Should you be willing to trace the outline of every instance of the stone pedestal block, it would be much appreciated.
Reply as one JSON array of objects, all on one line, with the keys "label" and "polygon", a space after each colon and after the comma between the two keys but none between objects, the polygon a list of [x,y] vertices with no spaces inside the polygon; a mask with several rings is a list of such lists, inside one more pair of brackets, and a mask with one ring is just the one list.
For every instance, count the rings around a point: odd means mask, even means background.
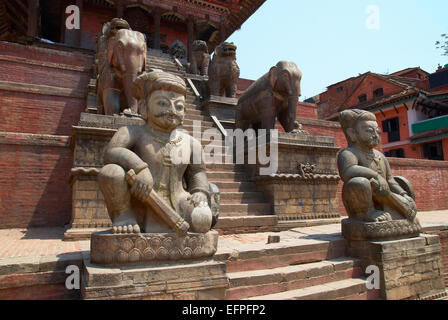
[{"label": "stone pedestal block", "polygon": [[108,228],[112,225],[106,208],[104,199],[97,182],[97,177],[99,170],[103,165],[103,157],[104,151],[108,143],[118,128],[128,125],[143,125],[144,121],[139,118],[131,118],[124,116],[109,116],[85,113],[82,113],[78,125],[72,128],[72,136],[71,141],[74,152],[74,159],[70,179],[72,190],[72,217],[70,227],[66,232],[64,238],[67,240],[75,240],[88,239],[93,231],[104,228]]},{"label": "stone pedestal block", "polygon": [[364,271],[369,266],[373,265],[378,267],[380,272],[380,295],[382,299],[392,300],[413,299],[426,299],[435,296],[443,295],[445,291],[443,280],[440,240],[438,236],[428,235],[423,234],[418,237],[407,239],[384,241],[354,241],[346,240],[348,255],[361,259],[361,265]]},{"label": "stone pedestal block", "polygon": [[132,267],[101,267],[92,263],[86,254],[84,260],[84,267],[82,275],[82,281],[81,294],[83,299],[103,300],[112,299],[183,300],[224,300],[225,292],[229,285],[226,275],[225,263],[217,262],[211,260],[169,263],[154,262]]},{"label": "stone pedestal block", "polygon": [[[277,161],[277,172],[269,175],[260,175],[260,168],[268,166],[259,163],[252,165],[246,165],[248,175],[253,178],[259,189],[263,191],[267,198],[271,201],[273,208],[273,213],[278,216],[279,221],[291,221],[317,219],[334,219],[340,217],[338,207],[337,194],[339,179],[336,163],[336,154],[340,148],[334,147],[334,138],[314,136],[304,134],[280,133],[276,144],[268,134],[266,146],[258,144],[257,148],[264,148],[272,161]],[[245,163],[248,163],[248,155],[252,150],[246,150]],[[276,158],[273,152],[278,153]],[[257,154],[261,150],[256,150]]]},{"label": "stone pedestal block", "polygon": [[124,234],[114,234],[110,231],[103,232],[93,233],[91,237],[91,262],[100,265],[123,265],[131,263],[158,261],[170,261],[189,260],[210,257],[216,253],[218,241],[218,231],[211,231],[205,234],[199,233],[189,233],[184,237],[180,237],[173,233]]},{"label": "stone pedestal block", "polygon": [[203,102],[203,107],[209,112],[210,116],[216,116],[220,122],[224,122],[224,123],[228,122],[233,124],[235,121],[236,111],[237,107],[238,99],[234,98],[230,98],[211,95],[208,99]]}]

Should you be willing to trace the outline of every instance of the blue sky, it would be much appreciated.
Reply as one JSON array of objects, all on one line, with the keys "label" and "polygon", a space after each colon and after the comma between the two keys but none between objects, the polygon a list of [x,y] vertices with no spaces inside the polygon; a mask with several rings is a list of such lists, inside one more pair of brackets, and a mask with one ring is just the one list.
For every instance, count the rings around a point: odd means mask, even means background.
[{"label": "blue sky", "polygon": [[[280,60],[294,61],[304,74],[302,82],[302,100],[325,91],[327,86],[353,76],[369,71],[380,73],[391,73],[409,67],[419,67],[431,73],[437,69],[438,64],[448,64],[448,57],[441,55],[442,51],[435,48],[435,43],[442,33],[448,33],[448,0],[293,0],[267,0],[260,9],[245,22],[240,30],[236,31],[228,40],[238,45],[237,56],[242,78],[257,79],[265,73]],[[369,5],[379,9],[379,14],[375,15],[374,11],[366,11]],[[373,29],[367,25],[380,28]]]}]

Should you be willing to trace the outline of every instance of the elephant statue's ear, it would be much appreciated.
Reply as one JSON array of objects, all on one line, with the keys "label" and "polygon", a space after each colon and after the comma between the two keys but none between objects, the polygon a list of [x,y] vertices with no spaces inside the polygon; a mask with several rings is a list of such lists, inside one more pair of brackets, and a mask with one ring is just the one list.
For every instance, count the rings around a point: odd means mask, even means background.
[{"label": "elephant statue's ear", "polygon": [[269,82],[272,88],[274,88],[278,77],[277,75],[278,71],[278,68],[275,66],[271,68],[269,72]]}]

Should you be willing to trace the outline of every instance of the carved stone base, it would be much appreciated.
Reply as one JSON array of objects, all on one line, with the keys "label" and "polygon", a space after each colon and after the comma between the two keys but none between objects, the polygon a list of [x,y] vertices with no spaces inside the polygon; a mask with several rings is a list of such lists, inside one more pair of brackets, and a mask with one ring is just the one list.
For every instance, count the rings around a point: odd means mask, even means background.
[{"label": "carved stone base", "polygon": [[131,263],[158,261],[176,261],[197,259],[211,257],[214,255],[217,249],[218,237],[218,232],[212,231],[205,234],[195,233],[188,233],[186,237],[181,238],[172,233],[132,234],[113,234],[110,230],[102,232],[93,233],[91,237],[91,262],[95,264],[104,265],[121,265]]},{"label": "carved stone base", "polygon": [[112,268],[95,265],[91,263],[88,254],[84,254],[84,264],[81,294],[83,299],[105,300],[118,299],[173,300],[223,300],[228,286],[225,263],[212,261],[170,262],[166,263],[158,262],[152,262],[137,267],[125,266]]},{"label": "carved stone base", "polygon": [[266,154],[271,154],[272,150],[278,155],[276,169],[272,158],[270,164],[274,172],[268,175],[262,175],[261,168],[268,166],[259,163],[245,165],[247,175],[252,178],[257,185],[257,189],[263,192],[267,200],[271,202],[273,211],[280,221],[312,220],[319,219],[335,219],[340,217],[337,197],[339,178],[337,170],[336,156],[339,149],[334,146],[334,138],[288,133],[279,133],[277,145],[270,135],[266,134],[266,141],[272,140],[272,144],[267,142],[266,146],[246,147],[245,163],[249,163],[249,154],[259,154],[261,148],[266,148]]},{"label": "carved stone base", "polygon": [[417,218],[413,223],[408,220],[398,220],[382,222],[372,222],[370,223],[352,219],[344,219],[342,222],[342,234],[345,239],[350,240],[386,240],[407,238],[416,237],[421,233],[422,228]]},{"label": "carved stone base", "polygon": [[234,123],[235,119],[238,99],[232,98],[223,97],[215,96],[210,96],[207,100],[203,102],[203,107],[209,112],[210,116],[215,116],[222,122],[230,121],[230,122]]},{"label": "carved stone base", "polygon": [[436,296],[443,296],[445,293],[445,287],[443,281],[442,250],[439,236],[422,234],[418,237],[406,239],[382,241],[346,241],[347,255],[360,259],[361,268],[365,270],[370,266],[376,266],[379,270],[378,278],[376,279],[379,286],[380,298],[388,300],[417,299],[427,299]]}]

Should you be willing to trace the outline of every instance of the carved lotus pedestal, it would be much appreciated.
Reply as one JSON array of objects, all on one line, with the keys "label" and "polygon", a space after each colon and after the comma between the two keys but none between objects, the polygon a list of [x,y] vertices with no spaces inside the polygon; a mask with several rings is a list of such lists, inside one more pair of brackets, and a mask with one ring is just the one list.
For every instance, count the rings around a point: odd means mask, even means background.
[{"label": "carved lotus pedestal", "polygon": [[345,239],[352,240],[385,240],[417,237],[421,233],[422,229],[418,219],[413,222],[405,219],[381,222],[370,222],[370,223],[352,219],[344,219],[342,222],[342,234]]},{"label": "carved lotus pedestal", "polygon": [[211,257],[216,253],[218,240],[218,232],[212,231],[205,234],[199,233],[189,233],[184,237],[179,237],[173,233],[126,234],[114,234],[109,231],[103,231],[105,232],[93,233],[91,237],[91,262],[100,265],[121,265],[129,263],[160,261],[176,261],[197,259]]},{"label": "carved lotus pedestal", "polygon": [[173,233],[131,234],[113,234],[109,231],[92,234],[91,243],[91,254],[84,256],[84,265],[82,295],[83,299],[156,299],[173,300],[180,299],[197,300],[224,299],[228,281],[226,274],[225,263],[213,261],[212,257],[217,250],[218,234],[215,230],[205,234],[189,233],[184,237],[179,237]]}]

